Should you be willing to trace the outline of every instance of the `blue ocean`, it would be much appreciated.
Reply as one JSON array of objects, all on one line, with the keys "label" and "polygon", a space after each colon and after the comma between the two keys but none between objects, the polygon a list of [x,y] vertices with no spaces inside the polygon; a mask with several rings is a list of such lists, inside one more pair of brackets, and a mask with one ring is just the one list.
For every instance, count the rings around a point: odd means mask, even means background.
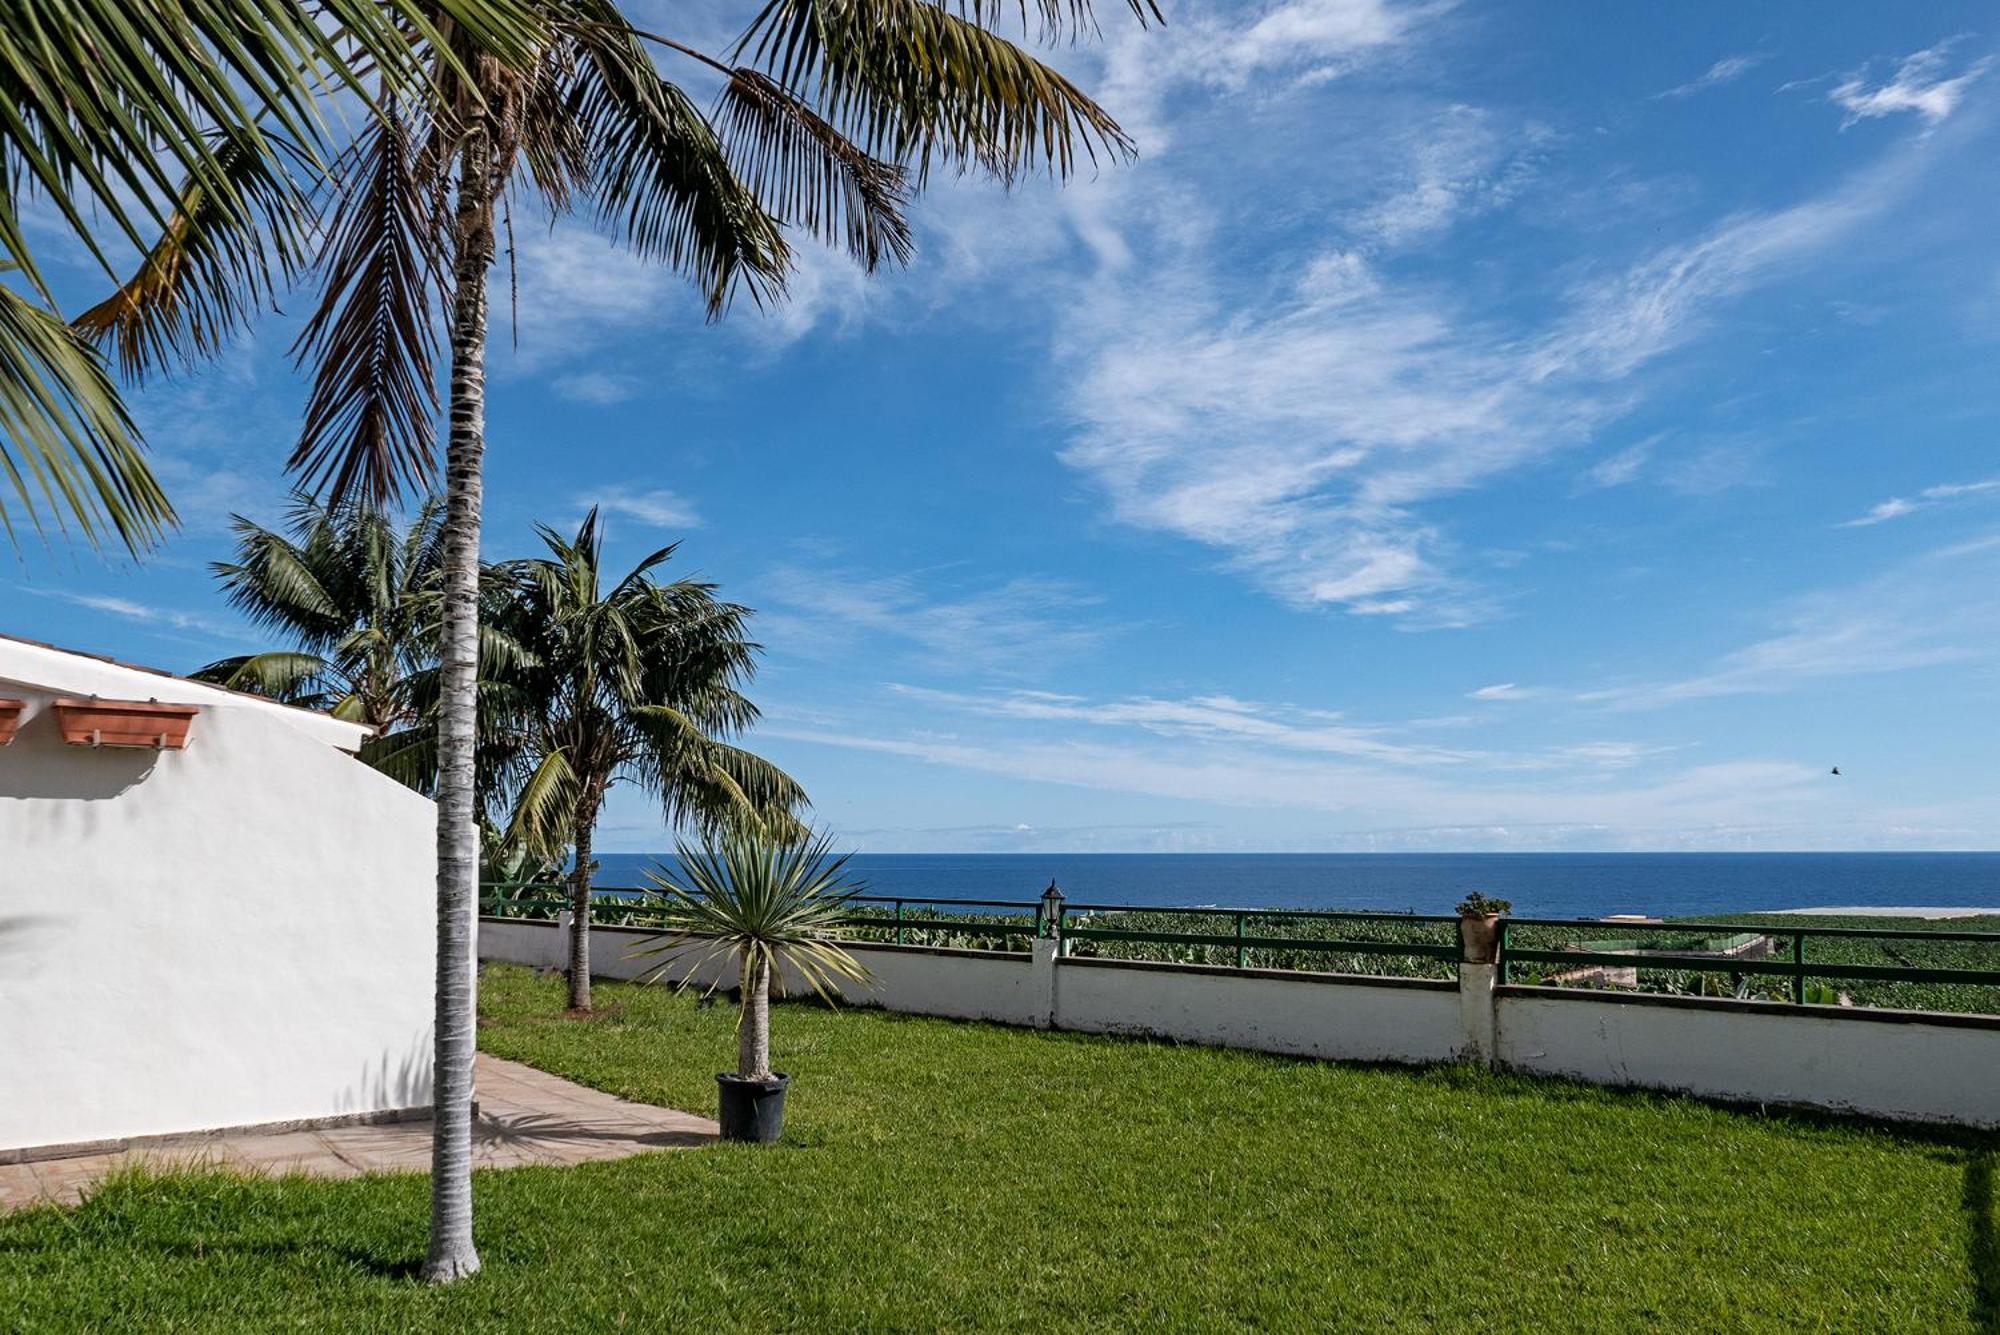
[{"label": "blue ocean", "polygon": [[[2000,852],[1914,853],[1369,854],[856,854],[849,865],[871,893],[908,898],[1034,900],[1053,878],[1073,904],[1383,910],[1446,914],[1468,890],[1510,899],[1518,915],[1569,918],[1625,913],[1677,916],[1829,906],[2000,907]],[[643,871],[668,855],[603,854],[596,883],[610,889],[643,886]]]}]

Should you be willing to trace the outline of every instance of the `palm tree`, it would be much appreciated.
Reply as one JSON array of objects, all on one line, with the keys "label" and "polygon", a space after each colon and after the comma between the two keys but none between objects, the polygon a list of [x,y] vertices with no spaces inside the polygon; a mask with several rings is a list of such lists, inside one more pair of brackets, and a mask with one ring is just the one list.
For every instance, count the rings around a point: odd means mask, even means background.
[{"label": "palm tree", "polygon": [[693,581],[657,582],[653,574],[673,556],[674,546],[653,552],[608,588],[602,565],[602,531],[594,508],[571,540],[544,526],[539,532],[551,556],[505,563],[497,568],[496,629],[521,651],[495,683],[501,714],[486,729],[496,737],[484,778],[504,801],[506,842],[546,858],[572,849],[569,1002],[574,1010],[591,1008],[590,929],[593,831],[609,788],[622,781],[634,783],[661,802],[668,822],[712,833],[740,827],[791,831],[804,793],[783,771],[725,740],[752,725],[759,711],[740,691],[753,673],[757,646],[745,638],[749,609],[717,599],[714,585]]},{"label": "palm tree", "polygon": [[[737,1068],[734,1077],[720,1077],[724,1135],[750,1139],[753,1125],[762,1121],[763,1138],[775,1138],[786,1078],[773,1076],[769,1050],[769,995],[775,979],[781,990],[787,965],[826,1001],[835,1001],[841,979],[867,983],[869,972],[838,944],[860,885],[845,874],[846,856],[832,857],[830,835],[797,833],[779,837],[754,829],[726,833],[718,844],[700,848],[677,845],[678,869],[648,874],[667,899],[662,935],[639,953],[666,958],[650,976],[655,980],[671,969],[681,971],[683,988],[719,959],[735,958],[740,985]],[[751,1110],[768,1099],[775,1115],[759,1119]]]},{"label": "palm tree", "polygon": [[[437,756],[439,929],[432,1241],[424,1276],[445,1283],[479,1268],[471,1233],[470,1160],[478,846],[476,787],[478,611],[488,289],[499,221],[518,187],[558,215],[585,206],[641,256],[667,264],[696,282],[717,317],[740,289],[759,302],[780,297],[789,263],[786,226],[846,247],[867,267],[907,258],[911,242],[902,210],[933,164],[986,172],[1005,181],[1040,167],[1065,177],[1086,158],[1127,156],[1132,147],[1111,116],[1062,76],[986,26],[1007,10],[982,0],[769,0],[725,60],[630,26],[611,0],[537,0],[527,61],[440,23],[413,32],[412,49],[429,76],[420,89],[380,89],[375,115],[332,170],[321,204],[316,272],[325,292],[297,347],[314,380],[294,467],[336,501],[351,493],[382,499],[431,473],[438,312],[450,358]],[[1047,38],[1092,30],[1091,0],[1024,0],[1019,16]],[[724,86],[708,116],[652,63],[652,48],[684,58]],[[131,289],[135,307],[174,309],[172,267],[159,284]],[[1142,23],[1159,17],[1153,0],[1125,0]],[[437,10],[455,12],[470,0],[436,0]]]},{"label": "palm tree", "polygon": [[423,501],[405,528],[384,509],[353,500],[327,506],[299,492],[282,533],[234,515],[237,558],[211,564],[231,604],[259,627],[284,638],[286,647],[216,660],[195,672],[196,678],[319,709],[376,730],[361,752],[363,759],[422,792],[431,789],[434,743],[425,705],[434,692],[443,504],[433,497]]},{"label": "palm tree", "polygon": [[[255,313],[294,260],[298,197],[287,160],[315,161],[329,124],[322,107],[329,94],[361,91],[363,69],[374,88],[414,89],[429,75],[410,39],[436,38],[441,10],[462,44],[519,65],[543,28],[533,0],[323,0],[311,5],[253,0],[14,0],[0,29],[0,268],[15,281],[0,287],[0,467],[12,499],[0,495],[0,526],[16,537],[16,514],[37,530],[74,524],[93,545],[109,534],[137,552],[174,521],[173,509],[144,461],[142,440],[92,339],[119,325],[126,336],[121,358],[128,371],[209,352]],[[135,247],[144,257],[137,277],[75,329],[65,322],[31,237],[36,230],[94,261],[110,277],[116,252]]]}]

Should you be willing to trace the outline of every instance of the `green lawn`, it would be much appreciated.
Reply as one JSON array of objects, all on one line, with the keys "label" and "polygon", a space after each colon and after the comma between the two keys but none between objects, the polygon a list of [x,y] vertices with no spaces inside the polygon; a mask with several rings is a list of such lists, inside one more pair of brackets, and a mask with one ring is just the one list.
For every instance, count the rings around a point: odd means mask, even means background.
[{"label": "green lawn", "polygon": [[[452,1291],[428,1292],[409,1277],[422,1247],[426,1186],[417,1176],[331,1184],[202,1178],[114,1184],[77,1211],[42,1210],[0,1221],[0,1329],[172,1328],[801,1330],[1096,1327],[1609,1330],[2000,1330],[1993,1142],[1746,1114],[1685,1102],[1449,1069],[1374,1069],[796,1005],[775,1015],[776,1047],[796,1078],[787,1143],[775,1149],[712,1148],[567,1169],[484,1173],[477,1183],[484,1275]],[[483,1047],[624,1095],[712,1112],[712,1073],[731,1050],[732,1009],[661,991],[602,986],[603,1019],[563,1020],[559,983],[501,969],[486,977]]]}]

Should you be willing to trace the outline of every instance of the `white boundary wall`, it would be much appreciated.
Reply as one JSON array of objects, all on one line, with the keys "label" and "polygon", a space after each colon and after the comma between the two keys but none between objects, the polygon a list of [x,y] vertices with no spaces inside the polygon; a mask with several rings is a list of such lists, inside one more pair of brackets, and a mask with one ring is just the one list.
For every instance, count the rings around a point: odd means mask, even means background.
[{"label": "white boundary wall", "polygon": [[[1094,1032],[1134,1034],[1303,1056],[1414,1063],[1467,1059],[1510,1070],[1742,1102],[1931,1122],[2000,1127],[2000,1018],[1496,986],[1493,966],[1461,965],[1458,983],[1057,957],[1051,942],[1037,941],[1032,956],[861,943],[850,947],[877,977],[874,989],[850,989],[850,1001],[898,1011]],[[562,931],[553,923],[485,918],[481,925],[481,957],[558,969],[566,962]],[[596,928],[592,948],[600,977],[630,977],[641,970],[625,953],[650,934],[634,929]],[[699,979],[732,987],[734,977]]]},{"label": "white boundary wall", "polygon": [[[188,684],[187,702],[202,704],[183,752],[66,746],[47,707],[51,693],[6,681],[0,695],[27,698],[32,712],[0,758],[0,1064],[0,1152],[268,1123],[362,1117],[428,1105],[431,1097],[431,1012],[435,968],[434,807],[428,800],[363,764],[334,743],[364,734],[349,725]],[[136,681],[104,683],[129,698],[180,698],[176,679],[133,672]]]},{"label": "white boundary wall", "polygon": [[1815,1108],[1923,1121],[2000,1125],[2000,1020],[1983,1017],[1640,995],[1612,1001],[1552,989],[1507,987],[1498,990],[1497,1060],[1508,1069],[1582,1079],[1591,1083],[1659,1089],[1739,1102]]},{"label": "white boundary wall", "polygon": [[1458,989],[1453,983],[1088,959],[1065,959],[1055,968],[1055,1027],[1092,1032],[1147,1034],[1206,1044],[1322,1058],[1417,1063],[1453,1060],[1466,1046],[1460,1025]]}]

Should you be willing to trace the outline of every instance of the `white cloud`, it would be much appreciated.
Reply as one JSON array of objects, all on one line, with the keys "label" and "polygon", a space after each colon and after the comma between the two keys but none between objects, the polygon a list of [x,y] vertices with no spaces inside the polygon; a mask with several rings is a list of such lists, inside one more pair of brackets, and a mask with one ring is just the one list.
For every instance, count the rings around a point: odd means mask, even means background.
[{"label": "white cloud", "polygon": [[1711,88],[1734,81],[1769,58],[1764,53],[1750,53],[1723,57],[1716,61],[1706,72],[1694,79],[1655,95],[1655,99],[1684,99]]},{"label": "white cloud", "polygon": [[977,694],[895,685],[890,688],[903,698],[991,717],[1043,722],[1080,723],[1109,728],[1135,728],[1160,736],[1250,743],[1273,749],[1358,757],[1394,764],[1453,765],[1485,760],[1481,752],[1402,743],[1387,739],[1382,728],[1335,725],[1322,712],[1270,706],[1220,696],[1175,700],[1141,697],[1093,702],[1078,696],[1026,691]]},{"label": "white cloud", "polygon": [[1591,488],[1606,489],[1627,485],[1637,479],[1651,459],[1653,451],[1664,435],[1656,435],[1605,457],[1586,470],[1579,479],[1582,484]]},{"label": "white cloud", "polygon": [[47,597],[132,622],[184,631],[196,631],[215,636],[238,637],[245,633],[242,626],[223,622],[206,614],[159,606],[110,595],[79,593],[17,585],[21,591],[39,597]]},{"label": "white cloud", "polygon": [[[1175,103],[1177,144],[1149,144],[1145,163],[1082,195],[1094,229],[1117,239],[1094,247],[1095,271],[1060,290],[1056,352],[1071,433],[1061,457],[1094,486],[1117,521],[1190,539],[1284,602],[1394,618],[1404,626],[1462,625],[1492,614],[1495,601],[1461,570],[1462,558],[1433,505],[1594,437],[1646,395],[1642,373],[1724,320],[1733,298],[1802,273],[1900,204],[1942,150],[1936,141],[1904,142],[1824,192],[1778,209],[1740,212],[1612,270],[1574,267],[1532,315],[1511,299],[1493,303],[1489,272],[1455,289],[1433,267],[1397,261],[1394,244],[1432,234],[1487,199],[1506,162],[1532,153],[1533,132],[1504,126],[1482,110],[1366,93],[1310,103],[1313,117],[1345,110],[1379,119],[1374,141],[1436,143],[1435,161],[1386,195],[1333,208],[1330,224],[1254,270],[1241,263],[1236,218],[1199,188],[1210,176],[1285,181],[1300,174],[1299,162],[1264,160],[1221,128],[1241,121],[1237,105]],[[1758,479],[1757,454],[1745,441],[1697,445],[1657,464],[1657,481],[1684,494],[1705,494]],[[1378,64],[1415,59],[1425,24],[1369,26],[1373,44],[1348,53]],[[1655,468],[1656,441],[1598,461],[1584,485],[1617,486]],[[1232,50],[1230,16],[1210,9],[1193,21],[1210,44]],[[1297,85],[1260,85],[1260,114],[1291,126],[1271,103],[1298,94]],[[1112,69],[1135,79],[1143,45],[1114,42]],[[1181,76],[1171,53],[1141,81],[1153,91]]]},{"label": "white cloud", "polygon": [[1314,847],[1629,847],[1720,846],[1738,832],[1750,846],[1789,846],[1862,837],[1844,821],[1854,790],[1829,790],[1819,763],[1749,760],[1688,767],[1658,775],[1629,764],[1651,752],[1602,743],[1591,751],[1620,750],[1616,765],[1580,763],[1572,771],[1498,784],[1455,770],[1442,772],[1291,753],[1147,742],[1044,739],[1013,734],[985,738],[885,734],[879,731],[775,727],[759,735],[904,758],[1025,781],[1135,794],[1220,807],[1319,813]]},{"label": "white cloud", "polygon": [[609,405],[628,400],[639,392],[639,382],[632,376],[602,371],[587,371],[557,376],[550,386],[559,397],[600,405]]},{"label": "white cloud", "polygon": [[768,574],[758,586],[760,636],[789,653],[814,658],[848,658],[859,651],[880,662],[886,643],[915,647],[927,659],[964,670],[1029,671],[1069,660],[1095,649],[1116,629],[1090,613],[1098,600],[1069,581],[1021,578],[998,585],[963,590],[941,576],[867,576],[785,566]]},{"label": "white cloud", "polygon": [[580,496],[574,502],[580,509],[594,506],[606,515],[622,516],[652,527],[666,529],[683,529],[701,527],[702,521],[692,502],[667,489],[613,488],[605,488],[600,494]]},{"label": "white cloud", "polygon": [[1859,585],[1800,598],[1783,616],[1779,632],[1726,655],[1704,671],[1680,679],[1587,691],[1576,698],[1626,708],[1654,708],[1691,700],[1786,691],[1811,681],[1882,674],[1994,658],[2000,637],[2000,537],[1991,537],[1933,552]]},{"label": "white cloud", "polygon": [[1877,504],[1862,516],[1846,521],[1841,527],[1861,527],[1870,526],[1970,497],[2000,496],[2000,477],[1968,483],[1942,484],[1925,488],[1914,498],[1893,497]]},{"label": "white cloud", "polygon": [[1482,686],[1467,693],[1467,698],[1482,701],[1507,701],[1531,698],[1536,692],[1512,682],[1505,682]]},{"label": "white cloud", "polygon": [[1864,70],[1848,76],[1832,88],[1827,98],[1845,112],[1842,129],[1862,120],[1913,112],[1932,125],[1945,119],[1953,112],[1969,86],[1984,74],[1991,64],[1991,57],[1978,60],[1954,74],[1950,73],[1950,51],[1958,39],[1950,39],[1900,59],[1893,75],[1880,83],[1872,83]]},{"label": "white cloud", "polygon": [[1488,111],[1465,105],[1452,105],[1407,127],[1398,134],[1397,152],[1404,160],[1392,189],[1352,215],[1346,225],[1361,238],[1387,248],[1402,245],[1439,233],[1464,217],[1510,203],[1534,173],[1534,155],[1547,133],[1533,127],[1520,132],[1500,127]]}]

